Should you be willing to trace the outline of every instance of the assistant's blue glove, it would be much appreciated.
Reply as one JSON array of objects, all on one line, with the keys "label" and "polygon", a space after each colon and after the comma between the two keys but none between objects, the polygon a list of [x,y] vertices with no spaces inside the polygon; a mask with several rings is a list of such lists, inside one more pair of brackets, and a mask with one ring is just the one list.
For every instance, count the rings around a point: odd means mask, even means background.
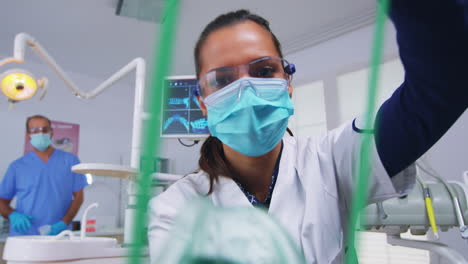
[{"label": "assistant's blue glove", "polygon": [[58,234],[67,228],[66,222],[60,221],[51,226],[51,230],[45,235],[56,235]]},{"label": "assistant's blue glove", "polygon": [[16,211],[13,211],[8,217],[12,226],[14,231],[18,233],[24,233],[28,231],[31,226],[31,221],[34,217],[27,215],[23,214]]}]

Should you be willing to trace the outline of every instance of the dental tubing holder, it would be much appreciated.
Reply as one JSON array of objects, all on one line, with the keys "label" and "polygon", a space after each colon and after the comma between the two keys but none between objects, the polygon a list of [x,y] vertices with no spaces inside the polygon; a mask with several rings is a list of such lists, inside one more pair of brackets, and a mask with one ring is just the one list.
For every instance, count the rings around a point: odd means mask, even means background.
[{"label": "dental tubing holder", "polygon": [[[131,160],[130,164],[131,168],[139,170],[139,161],[141,149],[141,140],[143,123],[150,118],[150,114],[144,111],[144,98],[146,71],[146,63],[144,59],[139,57],[134,59],[111,76],[94,89],[88,92],[82,91],[78,87],[39,42],[29,35],[25,33],[20,33],[16,35],[14,42],[14,53],[13,57],[0,60],[0,66],[13,62],[20,63],[24,62],[26,46],[30,47],[58,76],[71,90],[74,95],[82,99],[90,99],[94,98],[134,70],[136,71],[135,86],[135,92],[133,116],[132,144],[131,151]],[[129,197],[129,205],[126,210],[125,215],[125,225],[124,244],[128,244],[132,241],[131,237],[132,223],[135,214],[136,194],[136,189],[134,181],[130,181],[128,189]]]},{"label": "dental tubing holder", "polygon": [[[383,232],[387,234],[387,241],[389,244],[421,249],[429,250],[444,257],[452,263],[459,263],[468,264],[461,254],[441,243],[430,241],[422,241],[406,239],[401,239],[400,234],[410,230],[411,234],[416,235],[425,235],[430,228],[430,224],[425,205],[424,188],[419,184],[415,184],[413,190],[407,195],[402,197],[389,199],[375,204],[371,204],[361,211],[359,218],[359,230],[364,231],[370,231]],[[456,182],[447,183],[452,190],[456,193],[457,197],[453,198],[443,183],[426,183],[431,193],[436,222],[439,230],[445,232],[454,227],[459,228],[461,233],[462,238],[467,239],[467,228],[465,224],[468,219],[468,214],[467,189],[466,185]],[[457,199],[459,207],[454,206],[453,199]]]},{"label": "dental tubing holder", "polygon": [[83,239],[85,238],[86,234],[86,229],[87,217],[89,210],[93,208],[97,208],[98,207],[98,203],[93,203],[87,207],[84,212],[82,217],[81,222],[80,238]]},{"label": "dental tubing holder", "polygon": [[[85,209],[80,222],[81,224],[80,236],[80,240],[84,240],[86,236],[86,224],[89,210],[93,208],[97,208],[98,207],[98,203],[92,203]],[[54,237],[55,240],[60,240],[67,236],[70,238],[68,239],[72,239],[74,236],[73,232],[70,230],[65,230],[63,231]]]}]

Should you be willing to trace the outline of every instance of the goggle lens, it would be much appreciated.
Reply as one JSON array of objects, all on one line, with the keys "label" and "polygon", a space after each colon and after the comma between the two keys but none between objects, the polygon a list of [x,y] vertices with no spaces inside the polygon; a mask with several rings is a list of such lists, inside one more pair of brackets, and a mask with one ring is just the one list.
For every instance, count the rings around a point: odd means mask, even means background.
[{"label": "goggle lens", "polygon": [[31,134],[44,133],[48,133],[52,131],[52,128],[48,126],[47,127],[31,128],[27,131]]},{"label": "goggle lens", "polygon": [[287,69],[291,69],[291,65],[284,59],[275,57],[265,57],[253,61],[247,64],[230,67],[224,67],[213,70],[201,77],[199,83],[199,96],[205,97],[227,86],[233,82],[241,78],[242,73],[245,72],[251,77],[258,78],[282,78],[288,81],[293,72],[290,73]]}]

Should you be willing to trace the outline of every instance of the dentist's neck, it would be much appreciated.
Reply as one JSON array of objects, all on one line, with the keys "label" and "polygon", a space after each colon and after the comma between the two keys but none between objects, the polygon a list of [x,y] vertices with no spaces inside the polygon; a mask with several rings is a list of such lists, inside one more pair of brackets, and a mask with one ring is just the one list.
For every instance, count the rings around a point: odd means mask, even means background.
[{"label": "dentist's neck", "polygon": [[276,162],[281,150],[281,146],[282,142],[280,141],[270,152],[258,157],[252,157],[244,155],[223,144],[224,153],[227,160],[234,170],[234,174],[233,177],[248,191],[261,201],[265,200],[268,193],[276,163]]}]

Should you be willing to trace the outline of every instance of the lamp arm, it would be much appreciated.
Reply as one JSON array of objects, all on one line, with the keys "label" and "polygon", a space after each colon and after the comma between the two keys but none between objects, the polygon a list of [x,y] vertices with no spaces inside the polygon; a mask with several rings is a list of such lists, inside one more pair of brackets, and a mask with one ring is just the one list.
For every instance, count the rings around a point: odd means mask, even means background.
[{"label": "lamp arm", "polygon": [[18,62],[24,62],[25,50],[26,45],[30,46],[33,51],[59,76],[72,91],[77,96],[85,99],[89,99],[93,98],[122,78],[135,68],[142,67],[144,73],[145,63],[142,58],[137,58],[132,61],[123,67],[118,71],[93,90],[89,92],[85,92],[78,88],[78,87],[52,57],[40,43],[31,36],[25,33],[20,33],[16,35],[14,43],[14,58],[9,58],[4,60],[4,64],[15,61]]}]

